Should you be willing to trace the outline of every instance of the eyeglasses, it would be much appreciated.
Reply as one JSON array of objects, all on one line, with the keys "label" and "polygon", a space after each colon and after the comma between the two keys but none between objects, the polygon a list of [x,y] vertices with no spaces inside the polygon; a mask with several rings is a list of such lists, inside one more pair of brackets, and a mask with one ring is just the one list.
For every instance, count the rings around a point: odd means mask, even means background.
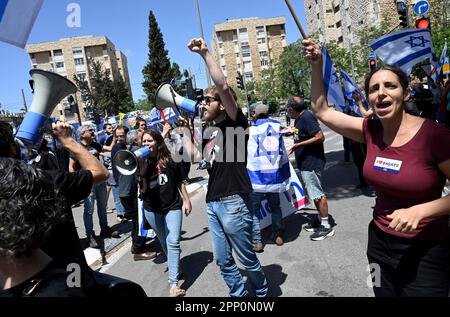
[{"label": "eyeglasses", "polygon": [[208,96],[204,96],[204,100],[206,104],[208,104],[212,102],[217,100],[216,98]]}]

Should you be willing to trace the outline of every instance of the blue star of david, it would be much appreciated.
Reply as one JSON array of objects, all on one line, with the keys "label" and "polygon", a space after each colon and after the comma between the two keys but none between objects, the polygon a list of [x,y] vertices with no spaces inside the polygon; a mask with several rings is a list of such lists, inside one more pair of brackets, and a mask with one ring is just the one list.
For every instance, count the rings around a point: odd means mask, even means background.
[{"label": "blue star of david", "polygon": [[263,142],[266,137],[275,136],[279,136],[279,134],[274,130],[272,126],[269,125],[266,131],[259,134],[253,136],[257,144],[257,150],[255,156],[255,157],[259,157],[264,156],[268,158],[272,165],[275,163],[279,156],[280,155],[282,155],[282,149],[280,146],[278,151],[268,151],[265,147]]},{"label": "blue star of david", "polygon": [[333,72],[331,75],[330,85],[331,84],[333,84],[339,82],[339,79],[336,73],[337,72]]},{"label": "blue star of david", "polygon": [[[425,44],[431,41],[429,41],[423,38],[425,37],[423,36],[414,37],[416,36],[410,36],[410,39],[407,41],[404,42],[410,44],[411,48],[418,47],[425,47]],[[421,42],[418,43],[413,41],[417,40]]]}]

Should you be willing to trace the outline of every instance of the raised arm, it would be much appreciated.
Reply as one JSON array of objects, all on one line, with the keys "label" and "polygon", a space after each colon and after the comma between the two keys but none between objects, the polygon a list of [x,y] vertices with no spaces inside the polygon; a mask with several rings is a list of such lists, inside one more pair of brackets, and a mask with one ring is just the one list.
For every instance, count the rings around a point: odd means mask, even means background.
[{"label": "raised arm", "polygon": [[363,118],[367,118],[373,115],[373,111],[372,109],[368,109],[368,110],[365,108],[361,99],[361,97],[358,93],[354,92],[352,95],[353,97]]},{"label": "raised arm", "polygon": [[360,142],[364,142],[363,131],[363,119],[350,116],[332,109],[328,107],[328,103],[326,98],[322,73],[322,67],[323,61],[320,48],[312,39],[308,38],[303,40],[302,43],[304,47],[304,58],[312,65],[311,90],[311,103],[313,112],[317,118],[334,131],[346,137]]},{"label": "raised arm", "polygon": [[238,107],[230,90],[227,83],[224,75],[220,68],[210,53],[207,46],[205,42],[201,37],[197,39],[193,39],[189,42],[188,46],[191,51],[199,54],[204,60],[207,66],[214,84],[215,84],[222,103],[228,116],[235,122],[237,115]]}]

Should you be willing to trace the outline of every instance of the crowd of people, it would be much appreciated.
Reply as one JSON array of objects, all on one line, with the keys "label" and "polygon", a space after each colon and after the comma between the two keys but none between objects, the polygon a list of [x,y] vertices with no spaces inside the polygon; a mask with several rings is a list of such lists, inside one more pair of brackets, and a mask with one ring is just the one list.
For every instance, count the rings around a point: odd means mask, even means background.
[{"label": "crowd of people", "polygon": [[[317,209],[317,216],[303,228],[311,233],[310,240],[319,241],[335,236],[322,177],[325,164],[324,137],[319,121],[346,138],[358,171],[360,187],[372,186],[377,196],[372,221],[369,226],[367,256],[369,264],[377,264],[381,269],[381,284],[374,286],[375,296],[448,296],[450,289],[450,196],[442,197],[442,190],[450,175],[450,147],[441,145],[450,144],[450,129],[443,124],[443,112],[447,112],[447,125],[450,118],[450,92],[448,83],[440,92],[443,101],[434,98],[419,84],[414,87],[414,100],[418,110],[412,114],[407,108],[411,93],[407,75],[396,67],[385,65],[371,72],[365,81],[365,91],[371,110],[363,108],[360,97],[354,96],[363,117],[350,111],[338,112],[328,107],[322,74],[322,56],[319,46],[311,39],[303,39],[304,57],[311,65],[311,112],[300,96],[290,96],[286,106],[287,115],[294,120],[294,126],[284,129],[279,121],[270,118],[268,105],[260,105],[256,108],[252,128],[236,102],[237,98],[203,40],[199,38],[190,41],[187,48],[205,61],[214,84],[204,92],[202,118],[215,131],[206,135],[199,146],[192,137],[192,130],[184,121],[180,123],[183,137],[178,140],[167,123],[162,132],[147,129],[145,120],[137,120],[136,129],[105,124],[102,138],[96,140],[93,128],[85,124],[76,131],[78,140],[73,139],[70,125],[63,122],[53,123],[52,135],[70,155],[68,160],[61,159],[47,147],[45,141],[39,145],[40,159],[28,165],[22,159],[10,125],[0,121],[0,271],[0,296],[31,296],[39,289],[38,296],[90,296],[86,288],[93,275],[86,262],[71,212],[71,206],[80,201],[84,202],[83,223],[89,247],[99,248],[99,238],[116,237],[120,235],[107,224],[108,186],[113,193],[118,222],[132,221],[132,252],[134,261],[155,259],[157,252],[148,246],[146,238],[139,235],[138,199],[142,200],[146,228],[152,228],[167,259],[168,270],[169,296],[179,297],[187,294],[178,284],[184,273],[180,267],[182,215],[189,216],[193,208],[186,187],[191,160],[204,161],[209,175],[206,197],[206,208],[214,258],[232,297],[249,296],[243,277],[236,263],[236,258],[246,272],[253,294],[258,297],[267,297],[269,290],[266,275],[257,256],[264,248],[259,225],[261,202],[266,197],[271,210],[272,239],[278,247],[284,246],[285,236],[279,195],[288,190],[290,173],[288,156],[294,154],[297,168],[309,199]],[[113,158],[121,150],[135,151],[141,147],[148,148],[150,155],[139,159],[137,172],[130,175],[120,173]],[[69,287],[66,282],[68,273],[62,263],[76,263],[83,269],[82,282],[78,287]],[[278,139],[270,149],[260,144],[258,133],[261,126]],[[281,133],[293,133],[295,144],[286,151]],[[250,131],[242,147],[230,130]],[[93,227],[93,216],[95,203],[101,231],[96,237]],[[189,160],[179,161],[179,154]],[[270,153],[284,154],[270,157]]]}]

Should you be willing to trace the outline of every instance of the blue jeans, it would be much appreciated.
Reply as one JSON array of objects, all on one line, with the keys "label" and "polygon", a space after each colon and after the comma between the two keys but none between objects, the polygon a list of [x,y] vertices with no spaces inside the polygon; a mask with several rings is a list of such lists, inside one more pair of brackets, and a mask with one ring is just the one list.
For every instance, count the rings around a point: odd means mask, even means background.
[{"label": "blue jeans", "polygon": [[114,201],[116,209],[116,212],[117,216],[123,216],[124,214],[124,208],[121,202],[119,192],[119,186],[117,185],[111,185],[111,189],[113,194]]},{"label": "blue jeans", "polygon": [[180,255],[181,251],[180,246],[180,242],[182,222],[182,212],[181,208],[176,210],[170,210],[166,215],[160,214],[145,210],[145,217],[155,232],[161,244],[163,251],[167,256],[169,276],[169,281],[170,285],[177,284],[178,282],[178,277],[180,262]]},{"label": "blue jeans", "polygon": [[84,210],[83,217],[85,228],[87,238],[93,234],[93,218],[94,206],[96,200],[97,202],[97,211],[101,230],[106,230],[108,226],[107,221],[106,204],[107,206],[107,192],[106,183],[104,182],[93,187],[90,194],[84,201]]},{"label": "blue jeans", "polygon": [[252,239],[252,243],[262,242],[261,233],[260,222],[258,217],[263,201],[266,196],[270,209],[272,221],[272,232],[275,233],[284,231],[282,223],[282,212],[280,206],[280,193],[266,193],[254,192],[251,193],[253,218]]},{"label": "blue jeans", "polygon": [[230,290],[229,293],[231,297],[242,297],[248,294],[244,287],[243,279],[232,255],[232,250],[234,250],[235,254],[246,270],[251,284],[257,297],[266,297],[268,290],[267,281],[258,258],[252,248],[252,231],[251,200],[249,195],[233,195],[214,201],[207,202],[207,213],[209,220],[209,226],[212,238],[213,251],[216,262],[220,269],[223,277]]}]

